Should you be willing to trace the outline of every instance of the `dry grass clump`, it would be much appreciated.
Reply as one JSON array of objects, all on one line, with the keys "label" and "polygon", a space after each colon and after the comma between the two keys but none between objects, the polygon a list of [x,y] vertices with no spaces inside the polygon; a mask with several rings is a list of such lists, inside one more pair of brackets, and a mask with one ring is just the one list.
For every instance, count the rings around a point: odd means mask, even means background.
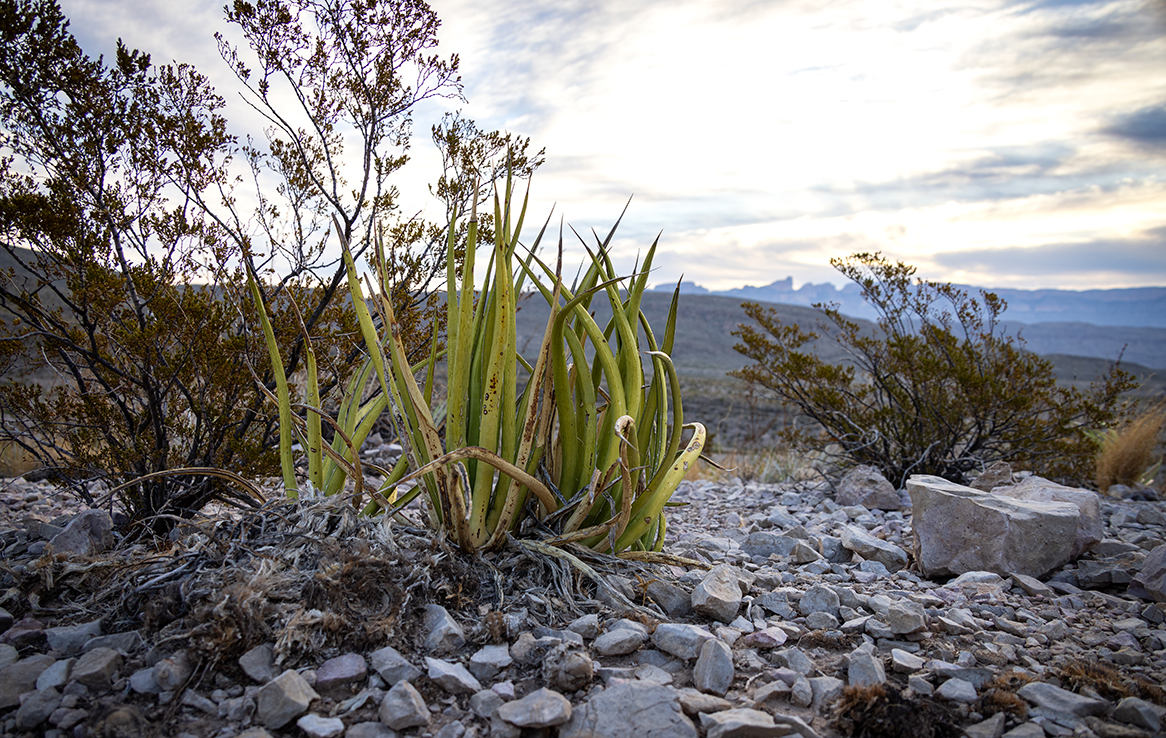
[{"label": "dry grass clump", "polygon": [[901,692],[889,685],[876,685],[868,687],[847,687],[834,706],[834,726],[850,738],[954,738],[960,734],[958,718],[950,708],[936,701],[914,697],[904,698]]},{"label": "dry grass clump", "polygon": [[1020,720],[1024,720],[1027,715],[1027,702],[1015,694],[1017,690],[1034,679],[1030,676],[1018,671],[1009,671],[995,676],[986,684],[979,702],[978,710],[986,716],[990,716],[1002,712],[1013,716]]},{"label": "dry grass clump", "polygon": [[1132,485],[1145,482],[1152,478],[1160,461],[1155,462],[1155,452],[1161,430],[1166,422],[1166,404],[1158,404],[1129,423],[1124,428],[1099,434],[1097,440],[1100,448],[1096,456],[1096,470],[1095,479],[1099,490],[1104,493],[1114,484]]},{"label": "dry grass clump", "polygon": [[1129,678],[1124,676],[1114,669],[1098,662],[1076,660],[1061,665],[1052,673],[1071,689],[1078,692],[1087,686],[1103,697],[1115,702],[1127,697],[1133,696],[1153,702],[1159,705],[1166,705],[1166,691],[1160,686],[1140,677]]}]

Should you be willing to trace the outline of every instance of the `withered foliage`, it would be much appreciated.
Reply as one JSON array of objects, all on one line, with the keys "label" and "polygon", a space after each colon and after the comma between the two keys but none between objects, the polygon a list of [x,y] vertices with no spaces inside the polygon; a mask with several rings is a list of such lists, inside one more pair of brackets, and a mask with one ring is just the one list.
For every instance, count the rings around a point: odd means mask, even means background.
[{"label": "withered foliage", "polygon": [[955,738],[960,735],[959,718],[950,708],[940,702],[918,697],[905,698],[899,690],[890,684],[867,687],[847,687],[834,707],[834,724],[843,734],[852,738]]},{"label": "withered foliage", "polygon": [[1113,668],[1097,661],[1073,660],[1061,664],[1052,671],[1053,675],[1062,680],[1068,688],[1077,691],[1087,687],[1105,698],[1116,702],[1131,696],[1151,701],[1159,705],[1166,705],[1166,689],[1141,677],[1131,677],[1123,675]]}]

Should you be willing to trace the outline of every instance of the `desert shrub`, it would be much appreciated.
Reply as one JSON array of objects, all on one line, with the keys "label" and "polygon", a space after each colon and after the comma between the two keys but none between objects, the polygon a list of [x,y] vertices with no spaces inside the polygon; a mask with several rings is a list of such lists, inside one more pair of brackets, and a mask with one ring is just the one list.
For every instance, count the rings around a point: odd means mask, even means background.
[{"label": "desert shrub", "polygon": [[[852,461],[875,466],[900,486],[910,474],[933,474],[961,483],[968,472],[1000,459],[1066,482],[1083,483],[1092,476],[1093,448],[1084,431],[1109,425],[1123,411],[1118,396],[1134,384],[1118,366],[1086,392],[1058,386],[1049,362],[1025,350],[1023,339],[1002,334],[998,321],[1007,304],[994,294],[982,291],[977,299],[949,284],[913,279],[915,269],[900,262],[892,264],[877,254],[862,253],[830,263],[862,289],[863,295],[879,314],[876,331],[867,330],[832,306],[816,305],[823,317],[817,332],[782,323],[773,310],[748,302],[744,308],[758,326],[742,324],[735,333],[741,340],[736,349],[755,362],[732,374],[765,387],[821,426],[820,445],[837,444]],[[819,337],[836,342],[852,357],[847,364],[829,364],[804,347]]]},{"label": "desert shrub", "polygon": [[1166,406],[1158,405],[1140,414],[1120,429],[1112,428],[1097,432],[1091,436],[1098,446],[1095,479],[1098,489],[1103,492],[1116,484],[1128,485],[1145,484],[1152,480],[1161,464],[1161,460],[1154,461],[1162,427],[1166,422]]},{"label": "desert shrub", "polygon": [[[187,516],[213,498],[240,496],[205,468],[266,475],[279,467],[274,445],[280,424],[256,385],[275,386],[267,349],[247,328],[257,322],[244,274],[262,275],[258,283],[288,375],[297,376],[309,341],[320,359],[323,391],[343,383],[359,360],[355,314],[336,293],[348,276],[344,264],[324,253],[324,231],[336,222],[358,256],[373,242],[373,222],[385,223],[386,281],[405,349],[413,357],[427,356],[433,328],[444,316],[430,283],[445,271],[444,224],[400,217],[389,177],[406,162],[412,110],[419,101],[436,96],[461,96],[456,61],[433,56],[438,20],[422,2],[317,2],[310,0],[234,2],[226,19],[239,27],[247,48],[243,53],[219,38],[220,50],[251,94],[248,102],[271,122],[265,147],[249,140],[242,146],[228,132],[221,99],[204,76],[184,64],[154,66],[146,54],[119,46],[112,61],[87,56],[74,39],[58,4],[47,0],[0,0],[0,131],[7,153],[0,161],[0,253],[8,256],[0,288],[1,440],[12,441],[80,486],[97,478],[115,484],[143,480],[124,489],[121,500],[136,530],[166,531],[174,515]],[[482,163],[502,146],[524,151],[525,143],[475,129],[472,122],[450,117],[433,131],[447,165],[437,192],[451,207],[480,196],[471,183],[496,176]],[[343,144],[358,146],[364,157],[345,157]],[[233,162],[246,167],[250,182],[235,174]]]}]

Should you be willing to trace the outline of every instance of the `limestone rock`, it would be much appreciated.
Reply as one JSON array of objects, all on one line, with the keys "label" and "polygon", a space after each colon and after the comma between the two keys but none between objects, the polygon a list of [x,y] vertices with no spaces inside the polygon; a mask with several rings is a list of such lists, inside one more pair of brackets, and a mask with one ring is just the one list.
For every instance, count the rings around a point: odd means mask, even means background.
[{"label": "limestone rock", "polygon": [[20,695],[33,690],[40,675],[57,661],[53,657],[43,654],[30,656],[0,670],[0,709],[12,707],[19,704]]},{"label": "limestone rock", "polygon": [[448,692],[452,694],[472,694],[482,689],[481,684],[469,672],[464,666],[429,657],[425,657],[428,670],[428,677]]},{"label": "limestone rock", "polygon": [[707,738],[780,738],[795,732],[787,723],[776,723],[774,717],[765,712],[749,708],[737,708],[709,714],[701,714],[701,722],[706,731]]},{"label": "limestone rock", "polygon": [[694,589],[691,598],[692,607],[696,612],[713,618],[724,623],[729,623],[737,616],[741,603],[742,595],[737,574],[732,568],[724,565],[717,565],[711,569]]},{"label": "limestone rock", "polygon": [[244,653],[237,661],[246,675],[260,684],[265,684],[279,675],[274,663],[274,648],[270,643],[257,646]]},{"label": "limestone rock", "polygon": [[468,669],[479,681],[493,679],[500,671],[513,663],[508,647],[500,644],[484,646],[470,657]]},{"label": "limestone rock", "polygon": [[884,541],[857,527],[848,525],[844,527],[841,535],[842,545],[847,549],[855,552],[865,559],[878,562],[884,565],[889,572],[893,573],[898,571],[907,565],[907,554],[899,547],[891,543]]},{"label": "limestone rock", "polygon": [[326,660],[317,670],[314,687],[317,692],[325,695],[338,696],[351,693],[356,686],[364,682],[368,673],[367,663],[364,657],[356,653],[349,653]]},{"label": "limestone rock", "polygon": [[498,715],[505,721],[523,728],[547,728],[563,724],[570,719],[572,712],[571,704],[561,693],[543,687],[518,700],[506,703],[497,709]]},{"label": "limestone rock", "polygon": [[1077,694],[1045,682],[1031,682],[1020,688],[1016,693],[1021,697],[1042,708],[1058,712],[1065,712],[1083,717],[1090,715],[1103,715],[1108,708],[1108,704],[1105,700],[1093,698]]},{"label": "limestone rock", "polygon": [[256,695],[256,719],[267,728],[274,730],[282,727],[306,712],[312,701],[320,697],[298,672],[289,669],[259,689]]},{"label": "limestone rock", "polygon": [[883,684],[887,681],[882,660],[865,651],[857,651],[850,654],[847,674],[848,684],[852,687],[869,687]]},{"label": "limestone rock", "polygon": [[1151,550],[1143,561],[1141,570],[1133,579],[1131,583],[1131,592],[1157,602],[1166,602],[1166,545],[1160,545]]},{"label": "limestone rock", "polygon": [[1067,487],[1037,476],[1029,476],[1016,485],[993,488],[992,493],[999,496],[1039,502],[1058,502],[1074,504],[1080,512],[1072,558],[1075,559],[1085,552],[1090,550],[1102,540],[1105,528],[1100,511],[1100,499],[1097,493],[1087,489]]},{"label": "limestone rock", "polygon": [[700,691],[722,696],[727,692],[735,674],[732,651],[722,640],[706,640],[702,647],[693,672],[693,684]]},{"label": "limestone rock", "polygon": [[968,703],[975,702],[977,698],[977,694],[975,686],[971,683],[959,678],[950,678],[935,691],[935,695],[951,701]]},{"label": "limestone rock", "polygon": [[1004,461],[996,461],[972,481],[969,486],[983,492],[992,492],[995,488],[1012,485],[1012,471],[1010,465]]},{"label": "limestone rock", "polygon": [[412,682],[423,674],[422,670],[410,663],[395,649],[389,645],[370,654],[369,661],[372,667],[388,685],[392,686],[402,681]]},{"label": "limestone rock", "polygon": [[848,472],[839,483],[835,498],[837,504],[844,506],[860,505],[868,509],[899,510],[901,506],[900,498],[893,485],[874,467],[866,465],[860,465]]},{"label": "limestone rock", "polygon": [[680,659],[687,660],[696,658],[699,654],[704,642],[715,637],[706,630],[695,625],[674,623],[664,623],[657,626],[652,636],[653,644],[659,649]]},{"label": "limestone rock", "polygon": [[385,696],[379,708],[378,716],[381,722],[394,730],[401,730],[412,727],[429,726],[429,711],[424,699],[418,691],[407,681],[400,681]]},{"label": "limestone rock", "polygon": [[35,691],[24,700],[15,714],[16,729],[24,731],[32,731],[46,721],[61,704],[62,696],[55,688],[49,688]]},{"label": "limestone rock", "polygon": [[341,718],[327,718],[312,713],[299,718],[296,723],[297,727],[309,738],[338,738],[345,733],[345,726]]},{"label": "limestone rock", "polygon": [[113,544],[112,519],[108,512],[98,509],[88,509],[75,516],[63,530],[52,538],[49,542],[55,553],[79,556],[91,556],[105,551]]},{"label": "limestone rock", "polygon": [[697,732],[692,722],[682,711],[676,692],[669,688],[644,682],[632,682],[615,684],[573,710],[570,720],[559,728],[559,738],[697,738]]},{"label": "limestone rock", "polygon": [[915,555],[925,576],[933,576],[983,570],[1005,575],[1016,573],[1039,577],[1071,560],[1077,537],[1080,509],[1072,503],[1031,501],[988,494],[932,476],[916,475],[909,479],[906,486],[912,500],[912,526],[915,543]]},{"label": "limestone rock", "polygon": [[593,645],[601,656],[616,656],[629,654],[637,650],[647,641],[648,637],[645,632],[622,628],[614,630],[609,630],[596,638]]},{"label": "limestone rock", "polygon": [[120,668],[122,661],[122,655],[113,649],[99,648],[86,653],[75,663],[71,674],[71,678],[91,689],[102,690],[110,688],[112,675]]},{"label": "limestone rock", "polygon": [[436,653],[449,653],[462,647],[466,642],[464,630],[449,613],[445,608],[435,604],[426,604],[425,608],[424,625],[426,632],[424,647],[429,651]]}]

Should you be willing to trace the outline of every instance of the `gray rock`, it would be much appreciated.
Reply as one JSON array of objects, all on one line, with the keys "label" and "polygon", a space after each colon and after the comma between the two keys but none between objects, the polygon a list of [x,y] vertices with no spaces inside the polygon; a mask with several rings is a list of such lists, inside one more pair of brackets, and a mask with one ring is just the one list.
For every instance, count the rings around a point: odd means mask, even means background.
[{"label": "gray rock", "polygon": [[784,666],[799,674],[806,675],[810,674],[814,669],[814,662],[800,649],[795,647],[780,651],[775,654],[775,661]]},{"label": "gray rock", "polygon": [[759,531],[750,534],[741,545],[742,551],[750,556],[755,563],[764,563],[772,554],[781,557],[788,557],[797,545],[798,539],[766,531]]},{"label": "gray rock", "polygon": [[622,628],[614,630],[609,630],[596,638],[593,645],[601,656],[616,656],[629,654],[639,649],[648,639],[646,632]]},{"label": "gray rock", "polygon": [[1132,580],[1130,589],[1141,596],[1141,592],[1145,593],[1144,598],[1159,602],[1166,602],[1166,545],[1160,545],[1151,550],[1142,563],[1141,570]]},{"label": "gray rock", "polygon": [[877,538],[864,530],[848,524],[843,529],[841,535],[842,545],[847,549],[856,553],[863,558],[883,564],[889,572],[897,572],[907,564],[907,555],[905,551],[896,545]]},{"label": "gray rock", "polygon": [[791,555],[791,559],[795,564],[800,565],[811,563],[817,561],[822,560],[824,557],[808,544],[800,540]]},{"label": "gray rock", "polygon": [[848,685],[852,687],[869,687],[883,684],[887,681],[882,660],[864,650],[850,653],[847,674]]},{"label": "gray rock", "polygon": [[30,694],[21,704],[15,715],[16,729],[29,732],[44,723],[61,704],[62,696],[55,688],[39,689]]},{"label": "gray rock", "polygon": [[703,644],[693,672],[693,684],[699,691],[724,696],[732,682],[735,673],[732,652],[728,645],[719,640],[708,640]]},{"label": "gray rock", "polygon": [[489,645],[481,648],[470,657],[468,669],[479,681],[487,681],[493,679],[500,671],[513,663],[508,647],[504,645]]},{"label": "gray rock", "polygon": [[708,738],[780,738],[794,732],[787,723],[775,723],[774,717],[765,712],[749,708],[736,708],[699,716]]},{"label": "gray rock", "polygon": [[464,630],[448,612],[445,608],[435,604],[427,604],[425,608],[424,625],[426,632],[424,647],[428,650],[435,653],[450,653],[462,647],[466,643]]},{"label": "gray rock", "polygon": [[1001,738],[1003,731],[1006,716],[1004,712],[998,712],[987,719],[964,728],[967,738]]},{"label": "gray rock", "polygon": [[559,738],[697,738],[697,732],[692,722],[682,711],[676,692],[670,688],[643,682],[627,682],[611,686],[573,710],[570,720],[559,728]]},{"label": "gray rock", "polygon": [[55,627],[45,629],[45,634],[50,648],[65,656],[74,656],[80,654],[85,643],[89,640],[102,634],[101,621],[97,620],[87,623]]},{"label": "gray rock", "polygon": [[54,553],[78,556],[91,556],[103,552],[112,546],[114,540],[112,533],[112,519],[108,512],[98,509],[88,509],[76,515],[63,530],[49,541]]},{"label": "gray rock", "polygon": [[1045,738],[1046,734],[1041,725],[1035,722],[1026,722],[1003,734],[1003,738]]},{"label": "gray rock", "polygon": [[185,650],[180,650],[169,657],[158,661],[154,667],[154,679],[162,691],[177,691],[183,687],[194,673],[194,666]]},{"label": "gray rock", "polygon": [[542,671],[545,684],[560,690],[571,692],[584,688],[593,679],[595,671],[594,663],[588,654],[576,649],[573,645],[563,644],[550,652],[544,662]]},{"label": "gray rock", "polygon": [[811,705],[816,712],[824,715],[824,709],[841,696],[845,685],[841,680],[834,677],[824,676],[808,679],[811,687],[813,696]]},{"label": "gray rock", "polygon": [[396,683],[386,694],[379,708],[378,717],[381,722],[394,730],[401,730],[412,727],[423,727],[428,726],[430,713],[423,697],[407,680]]},{"label": "gray rock", "polygon": [[813,686],[805,675],[799,674],[794,681],[791,686],[790,700],[792,704],[801,707],[810,707],[813,703]]},{"label": "gray rock", "polygon": [[334,697],[350,694],[354,691],[354,687],[364,682],[367,678],[368,672],[367,663],[364,657],[355,653],[349,653],[326,660],[316,671],[316,680],[313,686],[318,693]]},{"label": "gray rock", "polygon": [[666,623],[658,625],[652,636],[652,643],[660,650],[684,660],[689,660],[697,657],[705,641],[713,639],[713,635],[706,630],[690,624]]},{"label": "gray rock", "polygon": [[472,694],[481,690],[482,686],[464,666],[426,656],[429,678],[451,694]]},{"label": "gray rock", "polygon": [[926,629],[926,614],[922,605],[916,602],[908,600],[902,600],[894,603],[889,607],[887,613],[881,617],[893,634],[902,635],[917,633]]},{"label": "gray rock", "polygon": [[963,702],[967,703],[974,702],[977,698],[977,694],[975,686],[971,683],[959,678],[951,678],[944,682],[935,692],[936,695],[945,699],[957,702]]},{"label": "gray rock", "polygon": [[486,689],[478,692],[471,696],[469,704],[471,711],[477,716],[486,719],[497,709],[506,703],[495,691]]},{"label": "gray rock", "polygon": [[546,728],[561,725],[570,719],[572,711],[570,703],[562,694],[544,687],[518,700],[507,703],[498,708],[498,715],[507,722],[523,728]]},{"label": "gray rock", "polygon": [[371,653],[368,658],[372,667],[389,686],[405,681],[413,682],[423,674],[422,670],[407,661],[396,649],[387,646]]},{"label": "gray rock", "polygon": [[[589,613],[578,618],[567,626],[568,630],[577,633],[587,640],[591,640],[597,637],[599,630],[598,615],[594,613]],[[684,598],[687,604],[688,596],[686,592]],[[649,594],[651,597],[651,592],[649,587]]]},{"label": "gray rock", "polygon": [[1152,731],[1159,731],[1162,727],[1162,718],[1166,709],[1135,697],[1125,697],[1118,705],[1113,714],[1113,718],[1122,722]]},{"label": "gray rock", "polygon": [[8,644],[0,644],[0,669],[6,668],[20,660],[19,651],[14,647]]},{"label": "gray rock", "polygon": [[934,693],[934,689],[930,683],[921,675],[913,675],[908,678],[908,686],[915,694],[926,697],[931,697]]},{"label": "gray rock", "polygon": [[42,690],[50,688],[55,688],[59,689],[65,686],[70,680],[73,667],[77,659],[68,658],[59,660],[46,669],[37,679],[36,684],[36,690]]},{"label": "gray rock", "polygon": [[697,613],[711,617],[724,623],[730,623],[737,615],[741,604],[742,596],[738,575],[730,566],[718,565],[711,569],[694,589],[691,598],[692,607]]},{"label": "gray rock", "polygon": [[1100,500],[1097,493],[1087,489],[1067,487],[1036,476],[1029,476],[1015,485],[1002,487],[992,490],[995,495],[1029,501],[1070,503],[1076,506],[1080,513],[1077,526],[1075,542],[1071,555],[1074,560],[1083,553],[1090,550],[1102,540],[1105,528],[1100,511]]},{"label": "gray rock", "polygon": [[1013,583],[1030,596],[1040,596],[1052,598],[1056,593],[1049,587],[1035,578],[1014,572],[1010,574]]},{"label": "gray rock", "polygon": [[1010,465],[1003,461],[996,461],[975,478],[969,486],[975,489],[985,492],[992,492],[995,488],[1010,485],[1012,481],[1012,471]]},{"label": "gray rock", "polygon": [[397,738],[397,733],[379,721],[366,721],[350,725],[344,735],[347,738]]},{"label": "gray rock", "polygon": [[219,707],[215,702],[191,689],[182,692],[181,701],[182,705],[196,708],[211,716],[219,717]]},{"label": "gray rock", "polygon": [[262,644],[251,649],[238,659],[238,663],[246,675],[260,684],[268,683],[278,675],[274,662],[274,650],[272,644]]},{"label": "gray rock", "polygon": [[654,579],[647,584],[646,591],[648,597],[658,605],[669,618],[684,618],[690,616],[693,611],[691,600],[691,592],[676,584],[661,580]]},{"label": "gray rock", "polygon": [[896,648],[891,650],[892,662],[892,668],[895,673],[914,673],[922,669],[925,663],[924,659],[900,649]]},{"label": "gray rock", "polygon": [[799,611],[804,615],[819,612],[825,612],[837,617],[840,605],[840,598],[832,588],[821,584],[816,584],[808,589],[802,597],[798,605]]},{"label": "gray rock", "polygon": [[1105,700],[1092,698],[1074,693],[1051,684],[1040,682],[1031,682],[1018,689],[1017,694],[1037,706],[1051,711],[1069,713],[1083,717],[1090,715],[1103,715],[1108,708],[1108,704]]},{"label": "gray rock", "polygon": [[30,656],[0,670],[0,709],[12,707],[19,704],[20,695],[34,690],[38,677],[56,661],[53,657],[43,654]]},{"label": "gray rock", "polygon": [[915,475],[906,484],[912,500],[912,526],[917,560],[924,575],[928,577],[972,571],[991,571],[1001,575],[1017,573],[1038,577],[1069,562],[1076,544],[1080,508],[1070,503],[1029,501],[992,495],[933,476]]},{"label": "gray rock", "polygon": [[777,648],[786,643],[788,636],[785,631],[778,627],[767,627],[753,632],[745,636],[742,642],[744,646],[748,648],[769,649]]},{"label": "gray rock", "polygon": [[860,505],[868,509],[899,510],[901,506],[899,496],[894,487],[875,467],[864,465],[860,465],[848,472],[839,483],[835,498],[836,503],[843,506]]},{"label": "gray rock", "polygon": [[293,670],[289,669],[261,687],[256,694],[256,719],[267,728],[274,730],[282,727],[307,712],[312,701],[320,697],[301,675]]},{"label": "gray rock", "polygon": [[138,631],[127,631],[119,633],[97,636],[86,641],[81,653],[86,653],[97,648],[107,648],[115,650],[125,656],[138,651],[142,646],[142,637]]},{"label": "gray rock", "polygon": [[341,718],[328,718],[314,714],[308,714],[299,718],[296,723],[297,727],[309,738],[338,738],[345,733],[345,726]]},{"label": "gray rock", "polygon": [[839,618],[827,612],[814,612],[806,616],[806,627],[812,630],[837,630],[840,626]]},{"label": "gray rock", "polygon": [[98,648],[85,653],[77,660],[72,669],[71,678],[91,689],[100,691],[109,689],[113,675],[121,666],[123,658],[119,652],[108,648]]}]

